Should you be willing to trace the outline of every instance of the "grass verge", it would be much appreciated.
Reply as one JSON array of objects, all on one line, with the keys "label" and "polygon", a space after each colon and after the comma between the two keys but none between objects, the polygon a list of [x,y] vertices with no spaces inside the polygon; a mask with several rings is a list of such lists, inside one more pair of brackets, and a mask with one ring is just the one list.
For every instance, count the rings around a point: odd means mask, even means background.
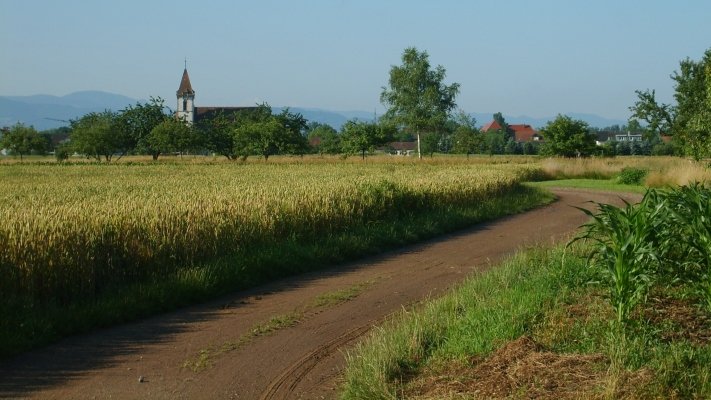
[{"label": "grass verge", "polygon": [[562,179],[560,180],[556,180],[536,182],[526,183],[533,187],[546,188],[561,187],[565,187],[581,189],[591,189],[605,191],[621,192],[630,193],[644,193],[646,189],[643,185],[633,185],[617,183],[615,179]]},{"label": "grass verge", "polygon": [[108,290],[95,300],[63,307],[47,304],[40,308],[18,300],[6,300],[0,307],[3,323],[0,327],[0,357],[6,357],[50,343],[66,336],[129,321],[215,298],[221,295],[254,286],[277,278],[323,268],[388,250],[408,243],[412,243],[466,227],[476,223],[523,211],[552,201],[553,196],[543,190],[516,184],[510,191],[497,194],[481,202],[441,208],[421,213],[404,213],[343,232],[332,232],[322,237],[312,238],[288,237],[278,242],[249,247],[232,256],[180,270],[169,276],[156,280]]},{"label": "grass verge", "polygon": [[398,318],[381,328],[349,354],[342,399],[385,399],[408,398],[425,399],[462,398],[709,398],[711,394],[711,325],[709,312],[698,308],[688,294],[671,286],[659,286],[649,301],[636,309],[632,324],[624,329],[609,321],[614,318],[603,288],[589,283],[601,280],[595,270],[585,267],[584,249],[571,247],[565,255],[561,248],[530,250],[520,253],[489,272],[475,276],[450,293]]}]

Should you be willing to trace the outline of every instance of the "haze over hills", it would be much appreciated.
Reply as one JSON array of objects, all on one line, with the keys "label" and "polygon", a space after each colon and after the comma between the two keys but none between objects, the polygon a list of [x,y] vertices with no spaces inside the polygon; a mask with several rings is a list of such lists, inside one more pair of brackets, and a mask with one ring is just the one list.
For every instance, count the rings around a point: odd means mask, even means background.
[{"label": "haze over hills", "polygon": [[[99,91],[81,91],[62,96],[43,95],[23,96],[0,96],[0,126],[10,126],[18,122],[33,126],[39,130],[51,129],[66,125],[70,119],[75,119],[91,112],[99,112],[108,109],[116,111],[120,110],[139,101],[123,95]],[[289,107],[290,111],[301,113],[307,120],[329,124],[338,130],[348,119],[373,120],[376,116],[374,112],[360,111],[336,111],[314,108]],[[565,113],[570,117],[583,120],[594,127],[602,127],[625,124],[627,121],[605,118],[594,114],[572,113]],[[539,129],[556,116],[540,118],[525,116],[512,116],[504,114],[506,121],[511,124],[529,124]],[[493,113],[470,113],[476,119],[479,126],[489,122],[492,118]],[[273,107],[275,112],[280,112],[284,107]],[[167,101],[169,108],[173,104]]]},{"label": "haze over hills", "polygon": [[0,96],[0,126],[9,126],[21,122],[27,125],[32,125],[39,130],[51,129],[67,125],[69,120],[78,118],[90,112],[99,112],[108,109],[117,111],[131,104],[135,104],[137,100],[122,95],[98,91],[81,91],[62,96],[43,95],[21,96]]}]

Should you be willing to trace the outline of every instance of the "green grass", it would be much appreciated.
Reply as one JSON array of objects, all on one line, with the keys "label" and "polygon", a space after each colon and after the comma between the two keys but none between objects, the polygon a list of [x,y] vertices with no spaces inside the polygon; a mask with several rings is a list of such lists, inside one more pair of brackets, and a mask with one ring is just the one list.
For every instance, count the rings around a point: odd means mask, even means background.
[{"label": "green grass", "polygon": [[129,321],[215,298],[221,295],[250,287],[278,278],[335,265],[436,236],[502,216],[521,212],[553,200],[553,196],[542,190],[519,185],[506,192],[496,194],[485,201],[440,208],[417,214],[406,213],[383,219],[342,232],[330,232],[327,236],[306,238],[291,236],[276,242],[246,248],[232,256],[182,269],[171,275],[154,280],[107,290],[96,299],[67,306],[48,305],[37,307],[18,301],[5,301],[0,306],[3,323],[0,327],[0,357],[5,357],[47,344],[66,336]]},{"label": "green grass", "polygon": [[[669,311],[663,305],[678,292],[670,287],[662,287],[653,295],[657,302],[639,306],[626,329],[609,321],[615,317],[602,287],[590,283],[604,279],[596,269],[586,267],[585,248],[570,249],[566,253],[560,247],[549,250],[534,249],[521,253],[486,273],[475,276],[447,295],[425,304],[416,311],[406,312],[381,328],[349,354],[342,399],[387,399],[406,398],[413,388],[449,377],[446,388],[467,388],[465,374],[454,366],[476,365],[504,344],[522,336],[530,337],[546,352],[569,355],[602,354],[594,370],[600,376],[594,388],[578,388],[578,398],[597,397],[604,393],[613,398],[709,398],[711,394],[711,347],[708,340],[695,341],[684,336],[675,337],[669,332],[689,332],[694,330],[651,319],[649,313]],[[535,388],[523,384],[510,395],[516,398],[535,397]],[[479,398],[464,389],[451,398]],[[700,312],[689,299],[677,294],[678,301],[689,302],[690,309]],[[704,311],[706,324],[700,332],[708,332],[710,315]]]},{"label": "green grass", "polygon": [[646,189],[644,186],[638,185],[618,184],[615,179],[562,179],[560,180],[556,180],[526,183],[534,187],[547,188],[559,187],[566,188],[590,189],[606,191],[621,192],[644,193]]}]

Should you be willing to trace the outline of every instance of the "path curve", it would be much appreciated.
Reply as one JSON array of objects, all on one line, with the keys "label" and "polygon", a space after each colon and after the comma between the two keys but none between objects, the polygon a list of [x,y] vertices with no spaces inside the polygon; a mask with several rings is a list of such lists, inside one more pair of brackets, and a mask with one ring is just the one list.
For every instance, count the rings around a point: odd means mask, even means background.
[{"label": "path curve", "polygon": [[[620,197],[635,201],[641,196],[573,189],[553,189],[559,200],[552,204],[526,213],[475,226],[460,232],[332,269],[290,278],[201,305],[117,327],[69,338],[49,347],[37,350],[0,363],[0,398],[75,399],[285,399],[302,398],[307,399],[336,398],[345,351],[374,326],[399,310],[431,296],[439,295],[475,271],[482,271],[505,256],[525,247],[559,241],[569,236],[587,217],[572,206],[591,207],[589,201],[621,204]],[[229,346],[250,335],[252,329],[273,316],[298,315],[292,323],[269,334],[254,337],[239,346]],[[313,300],[338,290],[344,293],[354,289],[353,298],[338,304],[316,306]],[[197,371],[184,367],[185,362],[199,358],[202,353],[205,367]]]}]

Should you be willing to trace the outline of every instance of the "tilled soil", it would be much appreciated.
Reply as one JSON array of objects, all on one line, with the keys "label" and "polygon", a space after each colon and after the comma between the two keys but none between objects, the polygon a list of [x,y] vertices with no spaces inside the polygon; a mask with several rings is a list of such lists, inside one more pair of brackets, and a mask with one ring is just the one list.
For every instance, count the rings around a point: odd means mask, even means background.
[{"label": "tilled soil", "polygon": [[[0,363],[0,398],[77,399],[328,399],[337,397],[340,373],[345,364],[344,352],[375,325],[393,313],[431,296],[439,295],[474,271],[485,270],[497,261],[523,247],[554,242],[568,237],[587,217],[573,206],[591,207],[590,201],[620,203],[620,194],[557,188],[558,202],[526,213],[479,225],[441,238],[335,268],[290,278],[204,304],[117,327],[69,338],[51,346]],[[275,317],[291,316],[291,322],[273,325],[271,332],[257,334],[252,332]],[[336,295],[354,289],[351,295],[341,298]],[[640,196],[624,195],[632,201]],[[318,303],[319,299],[337,299]]]}]

